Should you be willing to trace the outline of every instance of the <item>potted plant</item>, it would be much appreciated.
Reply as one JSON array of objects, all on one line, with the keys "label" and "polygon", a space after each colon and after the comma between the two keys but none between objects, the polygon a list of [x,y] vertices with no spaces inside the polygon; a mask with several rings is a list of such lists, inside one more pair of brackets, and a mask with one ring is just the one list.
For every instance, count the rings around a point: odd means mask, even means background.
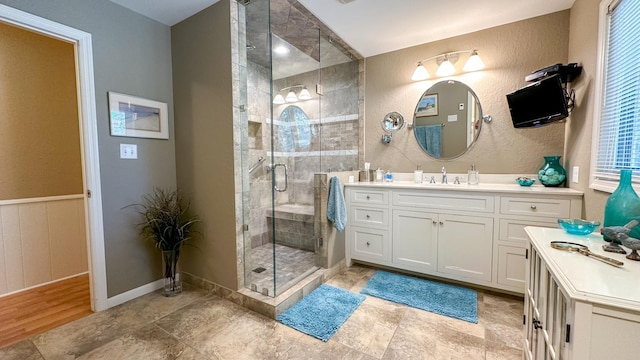
[{"label": "potted plant", "polygon": [[190,201],[184,199],[182,193],[178,190],[173,191],[160,188],[154,188],[153,192],[142,197],[142,204],[133,204],[144,219],[139,225],[140,233],[147,239],[154,241],[157,248],[161,249],[162,253],[164,273],[164,296],[174,296],[180,293],[182,288],[178,274],[177,265],[181,247],[192,237],[194,224],[199,221],[198,217],[188,214]]}]

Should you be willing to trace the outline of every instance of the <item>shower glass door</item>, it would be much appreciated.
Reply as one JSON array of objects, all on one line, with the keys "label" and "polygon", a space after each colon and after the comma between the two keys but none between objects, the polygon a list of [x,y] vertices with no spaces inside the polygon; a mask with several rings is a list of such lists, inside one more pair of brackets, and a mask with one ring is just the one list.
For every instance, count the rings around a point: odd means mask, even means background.
[{"label": "shower glass door", "polygon": [[316,240],[314,233],[314,174],[320,171],[321,162],[320,115],[320,100],[315,91],[319,78],[319,31],[297,10],[286,0],[253,0],[239,10],[240,24],[244,21],[246,34],[239,33],[246,39],[246,57],[241,72],[246,69],[246,102],[248,138],[243,156],[246,172],[243,183],[247,195],[244,200],[245,233],[244,252],[245,274],[245,287],[269,296],[277,296],[317,269]]}]

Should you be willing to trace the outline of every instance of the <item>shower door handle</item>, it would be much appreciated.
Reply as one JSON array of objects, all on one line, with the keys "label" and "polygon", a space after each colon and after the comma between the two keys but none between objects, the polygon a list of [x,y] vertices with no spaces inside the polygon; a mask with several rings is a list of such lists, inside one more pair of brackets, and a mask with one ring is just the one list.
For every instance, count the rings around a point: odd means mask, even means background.
[{"label": "shower door handle", "polygon": [[[288,168],[286,164],[282,163],[277,163],[279,164],[275,164],[271,167],[273,168],[274,184],[274,190],[279,192],[283,192],[287,190],[288,184]],[[276,169],[279,165],[280,166],[284,168],[284,187],[282,188],[278,187],[276,180]]]}]

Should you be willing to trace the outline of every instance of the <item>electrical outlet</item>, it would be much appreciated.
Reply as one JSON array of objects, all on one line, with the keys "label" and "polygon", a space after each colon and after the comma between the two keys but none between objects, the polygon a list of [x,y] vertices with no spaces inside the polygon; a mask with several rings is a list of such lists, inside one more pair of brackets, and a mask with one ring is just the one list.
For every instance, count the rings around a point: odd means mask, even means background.
[{"label": "electrical outlet", "polygon": [[579,182],[579,166],[573,166],[572,171],[572,183],[574,183],[578,184]]},{"label": "electrical outlet", "polygon": [[123,159],[137,159],[137,145],[135,144],[120,144],[120,158]]}]

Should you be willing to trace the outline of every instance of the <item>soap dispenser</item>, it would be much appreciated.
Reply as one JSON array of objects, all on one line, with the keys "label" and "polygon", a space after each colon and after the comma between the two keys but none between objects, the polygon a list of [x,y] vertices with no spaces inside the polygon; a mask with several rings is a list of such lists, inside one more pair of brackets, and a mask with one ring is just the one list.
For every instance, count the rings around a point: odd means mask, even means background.
[{"label": "soap dispenser", "polygon": [[417,166],[415,171],[414,172],[414,183],[419,184],[421,184],[423,181],[423,170],[421,170],[420,166]]},{"label": "soap dispenser", "polygon": [[468,172],[468,184],[471,185],[475,185],[479,184],[479,173],[477,170],[475,165],[471,165],[471,167],[469,171]]}]

